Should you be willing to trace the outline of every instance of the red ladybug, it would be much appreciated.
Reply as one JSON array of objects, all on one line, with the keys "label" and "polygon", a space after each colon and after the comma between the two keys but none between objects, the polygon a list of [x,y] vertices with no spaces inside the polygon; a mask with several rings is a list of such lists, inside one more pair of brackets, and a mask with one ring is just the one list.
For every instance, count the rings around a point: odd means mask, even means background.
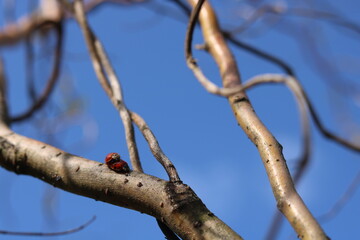
[{"label": "red ladybug", "polygon": [[106,155],[105,162],[110,169],[116,172],[121,173],[129,173],[130,171],[130,169],[127,163],[121,159],[119,154],[117,153],[110,153]]}]

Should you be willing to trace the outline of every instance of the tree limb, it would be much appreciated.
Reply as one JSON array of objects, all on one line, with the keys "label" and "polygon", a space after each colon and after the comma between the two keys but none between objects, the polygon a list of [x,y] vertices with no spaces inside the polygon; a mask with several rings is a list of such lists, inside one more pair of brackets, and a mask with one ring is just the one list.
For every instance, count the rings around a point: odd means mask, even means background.
[{"label": "tree limb", "polygon": [[30,175],[63,190],[119,206],[142,212],[160,219],[183,239],[241,239],[241,237],[209,211],[188,185],[169,182],[155,177],[134,171],[126,175],[113,172],[104,164],[91,160],[76,156],[46,144],[17,134],[5,127],[0,126],[0,165],[8,170],[21,174]]},{"label": "tree limb", "polygon": [[[233,111],[239,124],[258,149],[266,169],[279,210],[284,214],[301,239],[327,239],[326,235],[320,226],[307,208],[299,195],[296,191],[284,158],[282,151],[282,147],[260,120],[255,113],[246,94],[241,92],[228,98]],[[240,77],[235,60],[225,42],[224,38],[218,25],[216,17],[209,3],[205,2],[201,10],[199,19],[207,48],[219,67],[222,78],[223,86],[229,88],[241,85]],[[194,6],[201,4],[201,0],[188,0]],[[189,26],[191,26],[191,21],[196,21],[196,17],[190,18]]]}]

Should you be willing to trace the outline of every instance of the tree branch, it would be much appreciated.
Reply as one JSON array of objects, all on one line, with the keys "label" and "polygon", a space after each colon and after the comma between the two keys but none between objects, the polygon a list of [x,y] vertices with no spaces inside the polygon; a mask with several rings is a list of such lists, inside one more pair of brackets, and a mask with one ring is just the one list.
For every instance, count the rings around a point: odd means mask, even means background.
[{"label": "tree branch", "polygon": [[[258,149],[268,175],[279,210],[285,215],[301,239],[327,239],[327,237],[296,191],[286,164],[282,151],[282,147],[266,128],[256,115],[245,93],[241,92],[228,98],[231,106],[238,122],[248,136]],[[208,2],[206,2],[200,12],[200,22],[206,44],[211,55],[212,55],[219,67],[224,87],[233,87],[241,85],[240,76],[234,59],[226,44],[217,22],[216,16]],[[202,1],[188,0],[194,6]],[[195,17],[190,19],[196,21]],[[192,25],[190,20],[189,26]]]},{"label": "tree branch", "polygon": [[241,239],[241,237],[210,212],[188,185],[169,182],[155,177],[134,171],[127,174],[119,174],[112,171],[104,164],[73,155],[41,142],[19,135],[4,127],[0,127],[0,165],[5,168],[16,173],[30,175],[63,190],[119,206],[135,210],[155,217],[161,220],[183,239]]}]

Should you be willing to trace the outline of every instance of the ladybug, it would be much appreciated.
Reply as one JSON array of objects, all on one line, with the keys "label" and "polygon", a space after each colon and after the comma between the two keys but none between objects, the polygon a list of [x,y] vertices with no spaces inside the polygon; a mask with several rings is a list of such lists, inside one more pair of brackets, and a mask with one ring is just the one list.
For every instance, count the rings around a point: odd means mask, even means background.
[{"label": "ladybug", "polygon": [[119,173],[129,173],[130,171],[130,169],[128,165],[125,161],[121,159],[119,154],[117,153],[110,153],[106,155],[105,160],[106,165],[112,170]]}]

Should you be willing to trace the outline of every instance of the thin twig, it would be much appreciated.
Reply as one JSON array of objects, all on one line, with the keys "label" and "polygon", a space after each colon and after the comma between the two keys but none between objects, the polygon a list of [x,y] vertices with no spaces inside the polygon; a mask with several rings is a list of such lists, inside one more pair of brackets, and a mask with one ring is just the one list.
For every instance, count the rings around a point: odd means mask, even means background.
[{"label": "thin twig", "polygon": [[139,129],[148,143],[152,153],[162,166],[165,168],[171,182],[181,182],[179,176],[175,167],[165,154],[163,152],[159,145],[159,144],[155,137],[153,133],[144,120],[137,114],[133,112],[131,112],[131,118],[132,120]]},{"label": "thin twig", "polygon": [[127,145],[131,162],[134,170],[143,172],[138,153],[137,147],[136,145],[134,132],[129,113],[123,100],[120,84],[118,79],[99,40],[97,38],[88,25],[84,10],[82,1],[76,0],[74,3],[74,14],[83,32],[91,57],[95,72],[102,86],[114,105],[118,110],[124,126]]},{"label": "thin twig", "polygon": [[0,230],[0,234],[7,235],[26,236],[32,236],[47,237],[56,236],[65,235],[73,233],[80,231],[88,226],[93,222],[95,221],[96,217],[97,216],[93,216],[91,219],[84,224],[81,225],[75,228],[64,231],[58,232],[47,232],[49,233],[41,232],[22,232],[8,231]]},{"label": "thin twig", "polygon": [[[116,107],[120,113],[125,130],[126,139],[128,147],[131,162],[134,169],[142,173],[143,171],[139,157],[135,139],[134,129],[130,118],[130,114],[124,103],[120,84],[102,45],[88,25],[83,6],[82,1],[76,0],[74,4],[74,8],[75,16],[82,30],[86,40],[92,60],[95,71],[101,84]],[[168,162],[163,165],[171,181],[180,182],[180,178],[178,176],[175,168],[168,158]],[[170,229],[158,219],[156,219],[162,231],[167,238],[176,240],[176,234],[171,234],[173,230]],[[160,157],[162,152],[152,152],[156,158],[160,153]]]},{"label": "thin twig", "polygon": [[48,24],[53,25],[56,33],[57,37],[54,55],[54,60],[53,67],[45,88],[42,93],[35,101],[32,106],[23,113],[19,114],[15,116],[11,117],[10,122],[17,122],[25,120],[32,116],[37,111],[46,103],[53,90],[56,83],[59,78],[60,69],[62,54],[63,37],[62,30],[62,22],[47,21],[35,28],[40,30],[42,27],[46,27]]},{"label": "thin twig", "polygon": [[95,41],[94,43],[100,59],[103,66],[107,75],[113,95],[112,99],[111,99],[113,103],[116,107],[119,112],[124,125],[125,133],[126,138],[128,146],[130,158],[132,162],[134,169],[138,171],[143,172],[139,156],[135,138],[134,130],[129,111],[126,106],[123,99],[122,89],[119,81],[113,69],[106,53],[100,41]]}]

